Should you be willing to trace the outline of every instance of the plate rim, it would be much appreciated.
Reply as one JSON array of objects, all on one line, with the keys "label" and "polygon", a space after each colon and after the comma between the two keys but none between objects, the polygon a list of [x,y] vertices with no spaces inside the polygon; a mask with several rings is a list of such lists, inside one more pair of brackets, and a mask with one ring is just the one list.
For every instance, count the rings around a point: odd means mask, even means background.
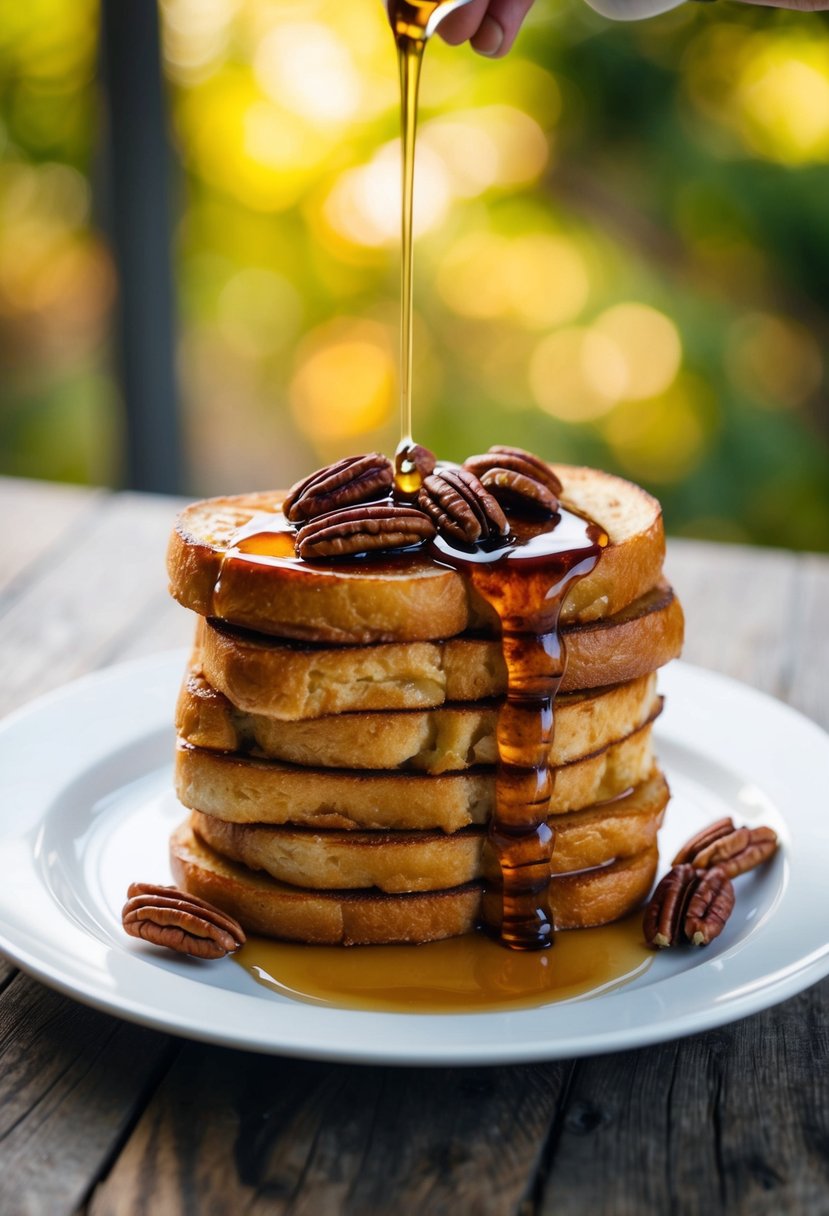
[{"label": "plate rim", "polygon": [[[428,1014],[407,1014],[320,1007],[324,1017],[367,1024],[363,1044],[342,1045],[335,1035],[293,1033],[286,1037],[281,1027],[266,1037],[245,1026],[204,1026],[181,1013],[118,991],[102,991],[99,983],[51,961],[48,947],[35,952],[7,932],[4,897],[0,894],[0,950],[24,972],[69,997],[101,1011],[162,1032],[248,1051],[330,1061],[411,1066],[506,1064],[590,1055],[637,1048],[714,1028],[752,1014],[795,995],[829,973],[829,946],[796,960],[796,965],[773,969],[763,982],[720,1002],[714,1000],[705,1011],[691,1010],[645,1026],[624,1025],[587,1040],[571,1033],[556,1040],[516,1035],[494,1047],[485,1043],[433,1042],[403,1044],[407,1021],[431,1025],[472,1019],[477,1023],[512,1021],[537,1010]],[[11,732],[84,696],[99,697],[103,688],[142,673],[147,680],[179,679],[189,651],[184,647],[131,659],[91,672],[34,699],[0,721],[0,746]],[[763,711],[782,718],[829,754],[829,735],[810,718],[778,699],[721,673],[676,660],[668,666],[682,679],[695,680],[760,706]],[[400,1029],[391,1044],[377,1041],[371,1031],[393,1019]],[[625,987],[596,999],[602,1002],[624,999]],[[144,965],[139,954],[125,944],[123,953],[134,962]],[[53,899],[50,908],[61,920],[68,919]],[[262,999],[233,992],[242,1002]],[[691,974],[690,970],[666,979],[668,983]],[[166,725],[159,717],[156,730]],[[6,839],[0,831],[0,850]]]}]

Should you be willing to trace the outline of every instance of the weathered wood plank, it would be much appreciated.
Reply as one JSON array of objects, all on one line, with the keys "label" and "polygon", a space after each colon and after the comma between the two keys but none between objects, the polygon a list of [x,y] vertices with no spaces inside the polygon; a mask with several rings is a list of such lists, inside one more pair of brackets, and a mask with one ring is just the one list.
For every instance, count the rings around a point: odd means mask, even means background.
[{"label": "weathered wood plank", "polygon": [[0,955],[0,994],[6,986],[7,987],[16,973],[16,967],[4,957]]},{"label": "weathered wood plank", "polygon": [[164,558],[175,502],[162,497],[121,494],[107,498],[105,509],[95,512],[82,533],[74,536],[73,543],[64,545],[35,581],[13,600],[2,619],[4,642],[0,657],[0,713],[117,657],[120,650],[147,619],[167,604]]},{"label": "weathered wood plank", "polygon": [[788,702],[829,730],[829,561],[825,558],[809,555],[799,559],[790,623],[786,626],[790,642],[789,662],[784,674],[783,694]]},{"label": "weathered wood plank", "polygon": [[543,1216],[591,1213],[595,1216],[638,1216],[643,1212],[670,1212],[680,1216],[743,1214],[750,1216],[826,1212],[829,1193],[829,1018],[829,984],[825,983],[776,1008],[704,1035],[628,1054],[590,1059],[578,1064],[539,1210]]},{"label": "weathered wood plank", "polygon": [[432,1216],[462,1212],[498,1215],[518,1211],[542,1151],[547,1131],[570,1072],[568,1065],[462,1070],[360,1068],[254,1057],[192,1045],[185,1048],[152,1100],[108,1178],[96,1189],[89,1207],[90,1216],[127,1216],[138,1211],[164,1212],[166,1216],[195,1212],[312,1216],[359,1216],[426,1211]]},{"label": "weathered wood plank", "polygon": [[788,647],[798,644],[787,627],[794,606],[799,558],[795,554],[736,546],[723,546],[683,541],[670,541],[665,569],[686,611],[685,660],[732,676],[777,696],[784,694]]},{"label": "weathered wood plank", "polygon": [[55,550],[62,540],[74,545],[77,534],[82,531],[84,524],[105,501],[108,495],[105,491],[26,480],[1,477],[0,482],[0,517],[4,522],[0,537],[0,603],[15,592],[25,581],[35,575],[45,555]]},{"label": "weathered wood plank", "polygon": [[192,646],[196,617],[174,601],[167,592],[165,583],[159,590],[158,600],[151,603],[142,617],[126,635],[116,639],[111,656],[112,661],[120,661],[148,656],[168,649]]},{"label": "weathered wood plank", "polygon": [[19,973],[0,995],[0,1211],[6,1216],[56,1216],[73,1213],[116,1149],[175,1050],[168,1037],[136,1027],[91,1010],[64,998]]}]

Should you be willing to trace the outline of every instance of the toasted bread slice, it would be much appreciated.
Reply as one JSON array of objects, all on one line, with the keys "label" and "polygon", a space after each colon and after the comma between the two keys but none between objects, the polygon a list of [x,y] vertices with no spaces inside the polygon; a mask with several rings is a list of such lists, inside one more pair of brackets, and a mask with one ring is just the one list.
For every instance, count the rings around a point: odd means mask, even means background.
[{"label": "toasted bread slice", "polygon": [[[285,493],[277,492],[201,501],[190,506],[178,517],[168,550],[170,589],[176,599],[199,614],[276,636],[341,644],[440,639],[457,635],[465,629],[494,624],[494,611],[473,592],[465,576],[436,562],[420,551],[377,560],[309,564],[290,556],[290,537],[285,537],[286,557],[227,556],[234,534],[258,513],[278,510]],[[553,466],[563,485],[562,505],[600,524],[610,539],[595,570],[573,586],[562,608],[562,621],[587,621],[608,617],[620,611],[658,584],[664,553],[664,533],[659,502],[631,482],[596,470],[567,466]]]},{"label": "toasted bread slice", "polygon": [[[505,695],[506,673],[499,639],[466,635],[437,642],[389,643],[369,646],[329,647],[288,642],[200,619],[196,637],[203,672],[211,686],[224,693],[236,708],[291,721],[362,710],[417,709]],[[565,626],[562,631],[567,653],[567,667],[560,691],[566,692],[625,682],[649,673],[680,654],[683,638],[683,612],[671,588],[663,581],[623,611],[601,621]]]},{"label": "toasted bread slice", "polygon": [[[220,854],[290,885],[320,889],[357,889],[374,887],[390,893],[437,890],[459,886],[483,877],[483,852],[487,829],[479,826],[448,835],[439,831],[404,832],[316,831],[310,829],[233,824],[193,811],[190,824],[197,836]],[[654,845],[669,795],[667,782],[656,769],[648,779],[620,798],[561,816],[550,822],[556,832],[551,873],[564,874],[608,864],[617,859],[633,856]]]},{"label": "toasted bread slice", "polygon": [[[177,796],[184,806],[232,823],[292,824],[317,828],[354,829],[440,829],[450,833],[469,825],[486,823],[494,810],[495,778],[492,768],[440,775],[308,768],[201,749],[180,742],[176,750],[175,781]],[[555,816],[615,797],[646,779],[652,770],[651,724],[591,755],[555,769],[555,787],[549,808]]]},{"label": "toasted bread slice", "polygon": [[[221,857],[183,824],[173,835],[170,846],[171,867],[178,886],[218,906],[239,920],[247,932],[316,944],[381,944],[426,942],[471,932],[481,918],[482,884],[473,883],[440,891],[395,895],[374,891],[325,892],[287,885]],[[556,928],[585,928],[607,923],[628,914],[646,897],[656,871],[659,851],[654,846],[635,856],[596,869],[554,878],[550,885],[550,904]]]},{"label": "toasted bread slice", "polygon": [[[436,774],[497,763],[496,729],[499,702],[469,703],[429,710],[392,711],[340,714],[293,723],[237,710],[223,694],[217,692],[193,669],[185,679],[177,704],[176,727],[183,741],[206,749],[236,752],[311,767],[386,770],[402,768]],[[592,753],[625,736],[651,719],[657,708],[655,672],[620,686],[562,695],[556,699],[554,740],[550,752],[550,763],[558,766]]]}]

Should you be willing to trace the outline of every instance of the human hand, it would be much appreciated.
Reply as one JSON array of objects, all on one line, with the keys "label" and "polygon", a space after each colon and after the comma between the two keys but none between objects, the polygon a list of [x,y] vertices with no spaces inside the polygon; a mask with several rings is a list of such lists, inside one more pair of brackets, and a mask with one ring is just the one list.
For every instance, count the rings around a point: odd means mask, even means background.
[{"label": "human hand", "polygon": [[[439,27],[439,32],[446,42],[454,46],[468,40],[473,48],[480,54],[495,58],[503,56],[511,49],[524,19],[534,0],[470,0],[470,2],[450,14]],[[625,13],[625,0],[613,0],[609,10],[607,0],[603,3],[586,0],[606,15],[621,19],[645,16],[666,10],[675,6],[682,0],[656,0],[650,4],[631,4],[631,12]],[[740,3],[810,12],[829,10],[829,0],[740,0]]]},{"label": "human hand", "polygon": [[469,40],[472,48],[480,54],[495,58],[505,55],[511,48],[523,21],[534,0],[469,0],[471,1],[447,16],[438,28],[441,37],[452,46]]}]

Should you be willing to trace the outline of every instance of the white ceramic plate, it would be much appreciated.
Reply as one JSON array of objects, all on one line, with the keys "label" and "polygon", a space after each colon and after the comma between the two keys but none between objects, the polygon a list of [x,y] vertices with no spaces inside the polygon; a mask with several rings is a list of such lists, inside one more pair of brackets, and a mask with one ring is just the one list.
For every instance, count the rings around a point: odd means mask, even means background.
[{"label": "white ceramic plate", "polygon": [[711,1028],[770,1006],[813,984],[829,971],[824,905],[829,858],[829,820],[820,804],[829,776],[829,736],[790,708],[728,679],[675,662],[661,674],[668,705],[657,726],[658,750],[674,793],[662,838],[662,858],[669,858],[683,838],[713,819],[730,813],[740,822],[768,824],[776,829],[784,846],[769,866],[738,879],[737,907],[723,935],[706,950],[661,952],[646,973],[615,991],[522,1011],[443,1015],[364,1012],[301,1003],[264,988],[228,959],[209,966],[155,950],[122,934],[119,913],[131,880],[169,881],[165,841],[183,812],[171,792],[172,712],[186,655],[175,652],[109,669],[67,686],[6,720],[0,731],[0,950],[40,980],[90,1005],[150,1026],[207,1041],[259,1051],[359,1062],[415,1064],[497,1063],[574,1056],[639,1046]]}]

